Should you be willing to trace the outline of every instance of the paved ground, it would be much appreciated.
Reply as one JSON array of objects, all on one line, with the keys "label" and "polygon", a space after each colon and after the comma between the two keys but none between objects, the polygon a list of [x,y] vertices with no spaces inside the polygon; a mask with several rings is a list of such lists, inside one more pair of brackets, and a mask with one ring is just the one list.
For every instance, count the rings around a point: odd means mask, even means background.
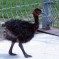
[{"label": "paved ground", "polygon": [[[59,59],[59,37],[46,34],[42,33],[38,34],[36,34],[33,39],[29,42],[25,44],[24,45],[24,49],[25,49],[27,53],[32,55],[32,58],[27,58],[30,59]],[[18,43],[16,43],[13,49],[13,53],[14,52],[19,55],[15,56],[10,56],[8,53],[8,51],[10,47],[11,42],[4,40],[2,41],[0,41],[0,59],[27,59],[25,58],[24,57],[23,55],[22,52],[18,46]],[[1,38],[0,37],[0,39],[1,39]]]},{"label": "paved ground", "polygon": [[42,29],[42,25],[41,24],[38,30],[39,31],[44,32],[42,33],[47,33],[52,35],[59,36],[59,29],[52,27],[51,26],[49,30],[46,30]]}]

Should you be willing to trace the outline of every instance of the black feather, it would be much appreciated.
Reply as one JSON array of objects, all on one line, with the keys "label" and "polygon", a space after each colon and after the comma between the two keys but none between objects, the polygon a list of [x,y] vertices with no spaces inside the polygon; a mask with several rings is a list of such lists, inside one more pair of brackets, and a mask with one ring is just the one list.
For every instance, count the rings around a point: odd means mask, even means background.
[{"label": "black feather", "polygon": [[[11,30],[12,34],[15,34],[13,35],[17,36],[18,40],[23,43],[28,42],[26,41],[30,41],[30,40],[34,35],[35,31],[33,30],[34,28],[34,24],[24,21],[18,20],[12,20],[5,22],[6,27],[10,32]],[[12,39],[8,39],[11,40],[12,42]],[[15,41],[17,40],[15,39],[14,39]],[[8,36],[7,35],[7,37],[8,37]]]}]

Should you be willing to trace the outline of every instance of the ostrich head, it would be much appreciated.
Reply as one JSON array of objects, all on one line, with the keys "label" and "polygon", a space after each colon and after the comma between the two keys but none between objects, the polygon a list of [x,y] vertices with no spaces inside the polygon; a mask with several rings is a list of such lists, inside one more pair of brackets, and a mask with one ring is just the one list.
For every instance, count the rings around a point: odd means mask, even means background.
[{"label": "ostrich head", "polygon": [[34,10],[32,14],[33,14],[33,15],[38,17],[40,15],[42,11],[38,8],[37,8],[35,9]]}]

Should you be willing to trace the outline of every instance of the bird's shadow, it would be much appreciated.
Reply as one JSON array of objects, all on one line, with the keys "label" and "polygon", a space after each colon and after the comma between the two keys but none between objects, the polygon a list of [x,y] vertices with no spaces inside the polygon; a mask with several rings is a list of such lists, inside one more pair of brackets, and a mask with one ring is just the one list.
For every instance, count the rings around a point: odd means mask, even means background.
[{"label": "bird's shadow", "polygon": [[11,59],[16,58],[16,59],[20,57],[18,55],[14,56],[12,56],[8,54],[0,54],[0,58],[3,59]]}]

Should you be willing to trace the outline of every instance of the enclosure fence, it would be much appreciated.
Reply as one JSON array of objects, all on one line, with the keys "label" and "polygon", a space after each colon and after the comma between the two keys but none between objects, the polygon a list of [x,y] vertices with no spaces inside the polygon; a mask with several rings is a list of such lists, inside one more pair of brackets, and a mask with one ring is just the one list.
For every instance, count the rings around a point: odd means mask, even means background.
[{"label": "enclosure fence", "polygon": [[[0,0],[0,23],[11,19],[19,19],[29,21],[35,21],[33,20],[32,11],[36,8],[40,8],[43,12],[43,3],[46,3],[42,0]],[[53,22],[52,26],[59,28],[59,0],[52,0],[53,4],[50,6],[52,7],[51,11],[52,15],[48,15],[47,17],[51,16],[51,20],[53,20]],[[39,22],[40,21],[41,21],[43,16],[44,18],[45,16],[46,15],[41,15],[40,18]]]}]

